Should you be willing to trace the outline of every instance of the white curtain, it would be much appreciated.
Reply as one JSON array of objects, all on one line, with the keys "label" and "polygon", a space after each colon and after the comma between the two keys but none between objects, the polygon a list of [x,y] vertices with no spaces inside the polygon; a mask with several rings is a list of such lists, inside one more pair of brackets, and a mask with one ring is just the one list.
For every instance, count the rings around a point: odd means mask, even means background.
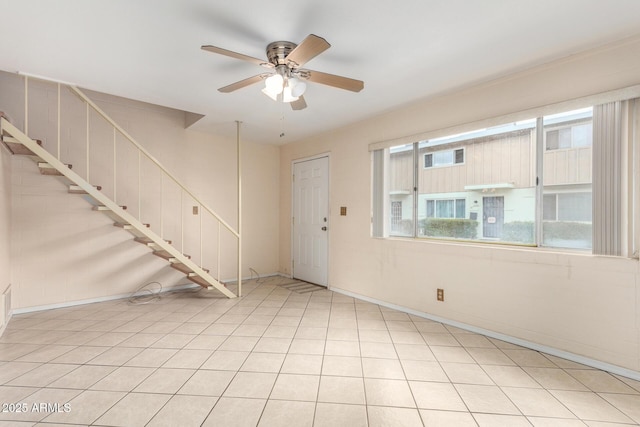
[{"label": "white curtain", "polygon": [[625,115],[627,110],[627,101],[618,101],[595,106],[593,112],[593,253],[599,255],[606,255],[619,256],[623,255],[623,221],[628,219],[624,217],[623,203],[625,199],[625,190],[624,183],[626,168],[623,161],[628,157],[624,153],[624,141],[626,125]]}]

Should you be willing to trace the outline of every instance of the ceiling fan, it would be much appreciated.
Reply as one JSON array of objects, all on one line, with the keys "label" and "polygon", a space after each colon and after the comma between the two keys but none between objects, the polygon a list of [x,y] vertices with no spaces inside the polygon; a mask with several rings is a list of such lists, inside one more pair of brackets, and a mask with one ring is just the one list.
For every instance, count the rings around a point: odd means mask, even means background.
[{"label": "ceiling fan", "polygon": [[365,85],[363,81],[302,68],[301,67],[310,60],[326,50],[331,46],[324,38],[311,34],[298,45],[287,41],[279,41],[270,43],[266,48],[267,61],[210,45],[203,45],[201,49],[211,52],[254,63],[274,71],[256,75],[217,89],[224,93],[232,92],[258,82],[265,80],[265,88],[261,91],[276,101],[280,101],[291,104],[293,110],[301,110],[307,106],[303,96],[306,89],[306,81],[322,84],[355,92],[361,91]]}]

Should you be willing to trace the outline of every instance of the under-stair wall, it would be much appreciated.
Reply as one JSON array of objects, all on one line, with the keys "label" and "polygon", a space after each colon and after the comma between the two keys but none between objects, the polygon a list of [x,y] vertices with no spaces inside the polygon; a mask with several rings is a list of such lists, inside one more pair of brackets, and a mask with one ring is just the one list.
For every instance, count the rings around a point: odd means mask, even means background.
[{"label": "under-stair wall", "polygon": [[[184,282],[184,276],[169,267],[165,261],[151,255],[149,249],[133,241],[128,233],[115,229],[110,219],[91,211],[91,206],[80,196],[68,194],[67,188],[61,181],[40,175],[32,161],[15,155],[11,160],[12,299],[14,309],[82,301],[129,294],[145,282],[158,281],[166,288]],[[235,141],[184,129],[185,112],[103,94],[85,91],[90,98],[173,174],[233,226],[235,222],[237,202],[236,198]],[[164,237],[173,241],[175,246],[197,258],[200,250],[192,250],[199,228],[211,228],[211,238],[204,241],[204,253],[216,250],[217,226],[200,222],[200,215],[193,215],[193,206],[166,183],[161,197],[157,174],[141,161],[142,178],[138,178],[138,161],[127,156],[127,148],[110,129],[91,115],[89,120],[91,184],[102,185],[102,191],[135,216],[141,211],[142,221],[157,226],[161,221]],[[252,170],[243,180],[244,227],[243,276],[249,276],[249,267],[264,273],[277,272],[278,147],[257,145],[243,141],[243,167]],[[87,132],[86,108],[64,87],[61,93],[61,161],[74,165],[73,170],[83,177],[86,173],[86,149],[74,150],[74,146],[84,146]],[[51,152],[56,150],[57,132],[57,85],[30,80],[28,135],[43,141],[43,146]],[[0,72],[0,107],[9,113],[18,128],[24,127],[24,82],[21,76]],[[220,279],[224,280],[236,279],[235,242],[222,240]],[[136,200],[139,185],[157,196],[139,205]],[[111,173],[114,156],[117,160],[117,178]],[[179,226],[181,216],[186,222],[182,230]],[[165,213],[161,220],[158,212],[161,208]]]}]

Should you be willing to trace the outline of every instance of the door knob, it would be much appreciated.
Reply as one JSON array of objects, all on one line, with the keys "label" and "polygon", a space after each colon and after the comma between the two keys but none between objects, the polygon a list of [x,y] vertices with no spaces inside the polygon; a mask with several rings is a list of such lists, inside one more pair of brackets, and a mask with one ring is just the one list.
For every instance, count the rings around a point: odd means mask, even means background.
[{"label": "door knob", "polygon": [[326,231],[327,229],[326,225],[325,227],[324,225],[322,228],[323,231]]}]

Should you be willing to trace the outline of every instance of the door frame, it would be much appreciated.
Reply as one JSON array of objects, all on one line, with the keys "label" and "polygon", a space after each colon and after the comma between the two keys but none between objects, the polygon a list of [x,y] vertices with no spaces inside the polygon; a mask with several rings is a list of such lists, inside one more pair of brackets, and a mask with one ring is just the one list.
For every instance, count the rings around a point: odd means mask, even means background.
[{"label": "door frame", "polygon": [[295,210],[295,199],[294,182],[293,178],[296,163],[300,163],[315,160],[326,157],[327,161],[327,212],[328,218],[327,225],[328,229],[327,236],[327,249],[326,272],[327,282],[326,287],[330,290],[330,280],[329,273],[330,257],[331,213],[330,205],[331,185],[331,159],[330,152],[326,152],[315,155],[291,160],[290,169],[290,190],[291,194],[290,207],[290,214],[289,218],[290,226],[290,260],[289,265],[291,273],[290,276],[294,278],[294,256],[295,252],[294,247],[294,221],[293,221]]}]

